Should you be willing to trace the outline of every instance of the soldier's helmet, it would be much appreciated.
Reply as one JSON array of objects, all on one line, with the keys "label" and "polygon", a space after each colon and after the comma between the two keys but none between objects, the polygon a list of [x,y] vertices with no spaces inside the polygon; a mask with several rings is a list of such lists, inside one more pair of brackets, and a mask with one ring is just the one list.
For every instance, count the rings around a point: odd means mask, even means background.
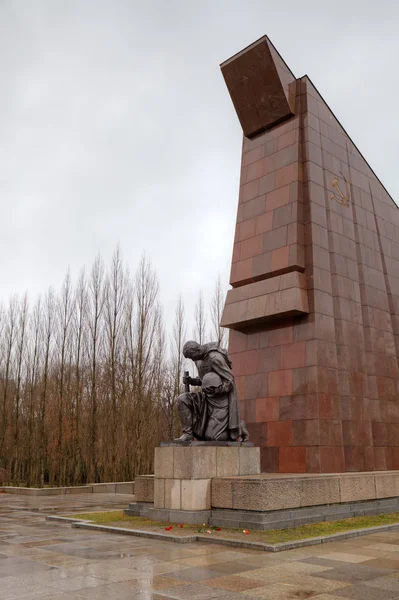
[{"label": "soldier's helmet", "polygon": [[216,388],[218,388],[223,382],[220,376],[214,372],[210,372],[205,374],[202,380],[202,389],[206,394],[212,396],[215,392]]}]

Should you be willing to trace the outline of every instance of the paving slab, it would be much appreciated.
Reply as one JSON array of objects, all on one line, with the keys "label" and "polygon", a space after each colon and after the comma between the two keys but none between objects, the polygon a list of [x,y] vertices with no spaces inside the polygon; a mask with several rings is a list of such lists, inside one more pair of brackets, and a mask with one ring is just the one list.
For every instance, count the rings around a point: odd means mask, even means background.
[{"label": "paving slab", "polygon": [[161,535],[159,539],[125,536],[112,532],[72,528],[70,523],[46,521],[45,516],[108,510],[120,510],[129,503],[132,496],[102,493],[38,497],[0,495],[0,600],[53,600],[112,599],[191,600],[253,600],[261,598],[276,600],[314,597],[318,600],[358,599],[387,600],[399,597],[399,531],[383,531],[372,535],[290,550],[278,554],[262,552],[248,548],[237,548],[214,543],[172,544]]}]

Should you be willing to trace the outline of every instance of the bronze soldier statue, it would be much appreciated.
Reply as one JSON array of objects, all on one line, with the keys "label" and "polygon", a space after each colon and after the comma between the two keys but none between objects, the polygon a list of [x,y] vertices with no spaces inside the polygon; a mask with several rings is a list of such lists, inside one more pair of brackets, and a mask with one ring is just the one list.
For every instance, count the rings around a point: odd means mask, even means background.
[{"label": "bronze soldier statue", "polygon": [[[195,362],[200,377],[191,379],[186,373],[183,381],[186,386],[186,393],[180,395],[177,400],[178,409],[183,432],[182,436],[174,441],[183,442],[190,442],[194,440],[225,441],[246,441],[250,438],[244,422],[240,420],[236,388],[233,374],[231,369],[232,365],[225,349],[221,348],[217,342],[201,345],[194,341],[187,341],[183,348],[183,356]],[[201,386],[201,391],[191,392],[189,386]]]}]

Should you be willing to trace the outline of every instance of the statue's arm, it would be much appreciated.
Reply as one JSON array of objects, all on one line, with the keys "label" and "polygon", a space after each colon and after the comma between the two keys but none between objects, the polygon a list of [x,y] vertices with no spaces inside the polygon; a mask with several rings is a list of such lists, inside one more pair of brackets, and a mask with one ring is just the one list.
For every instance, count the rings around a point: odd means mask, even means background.
[{"label": "statue's arm", "polygon": [[225,394],[230,392],[233,386],[233,383],[231,382],[226,381],[217,388],[217,393],[220,394]]},{"label": "statue's arm", "polygon": [[232,389],[234,385],[234,377],[231,370],[226,363],[223,357],[219,354],[215,352],[211,358],[212,370],[218,374],[221,378],[223,382],[217,389],[217,393],[229,393]]},{"label": "statue's arm", "polygon": [[184,376],[183,378],[183,382],[184,384],[188,384],[194,386],[201,386],[201,379],[197,377],[198,378],[193,378],[189,376]]}]

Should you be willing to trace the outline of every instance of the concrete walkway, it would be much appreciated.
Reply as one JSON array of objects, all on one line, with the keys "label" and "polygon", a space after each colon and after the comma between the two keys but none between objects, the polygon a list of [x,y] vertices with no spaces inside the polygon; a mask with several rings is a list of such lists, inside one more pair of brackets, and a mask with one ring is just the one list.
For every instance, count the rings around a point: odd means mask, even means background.
[{"label": "concrete walkway", "polygon": [[364,600],[381,600],[399,598],[399,532],[371,535],[358,539],[332,543],[323,547],[317,546],[275,554],[246,550],[236,550],[222,546],[201,544],[183,545],[131,537],[72,529],[68,525],[46,522],[43,514],[80,512],[123,508],[132,500],[131,496],[86,494],[45,498],[31,498],[0,495],[0,600],[31,599],[50,600],[54,598],[73,600],[83,599],[108,600],[143,599],[162,600],[173,599],[190,600],[219,598],[223,600],[253,600],[261,598],[272,600],[295,600],[309,598],[320,600],[338,600],[344,598]]}]

